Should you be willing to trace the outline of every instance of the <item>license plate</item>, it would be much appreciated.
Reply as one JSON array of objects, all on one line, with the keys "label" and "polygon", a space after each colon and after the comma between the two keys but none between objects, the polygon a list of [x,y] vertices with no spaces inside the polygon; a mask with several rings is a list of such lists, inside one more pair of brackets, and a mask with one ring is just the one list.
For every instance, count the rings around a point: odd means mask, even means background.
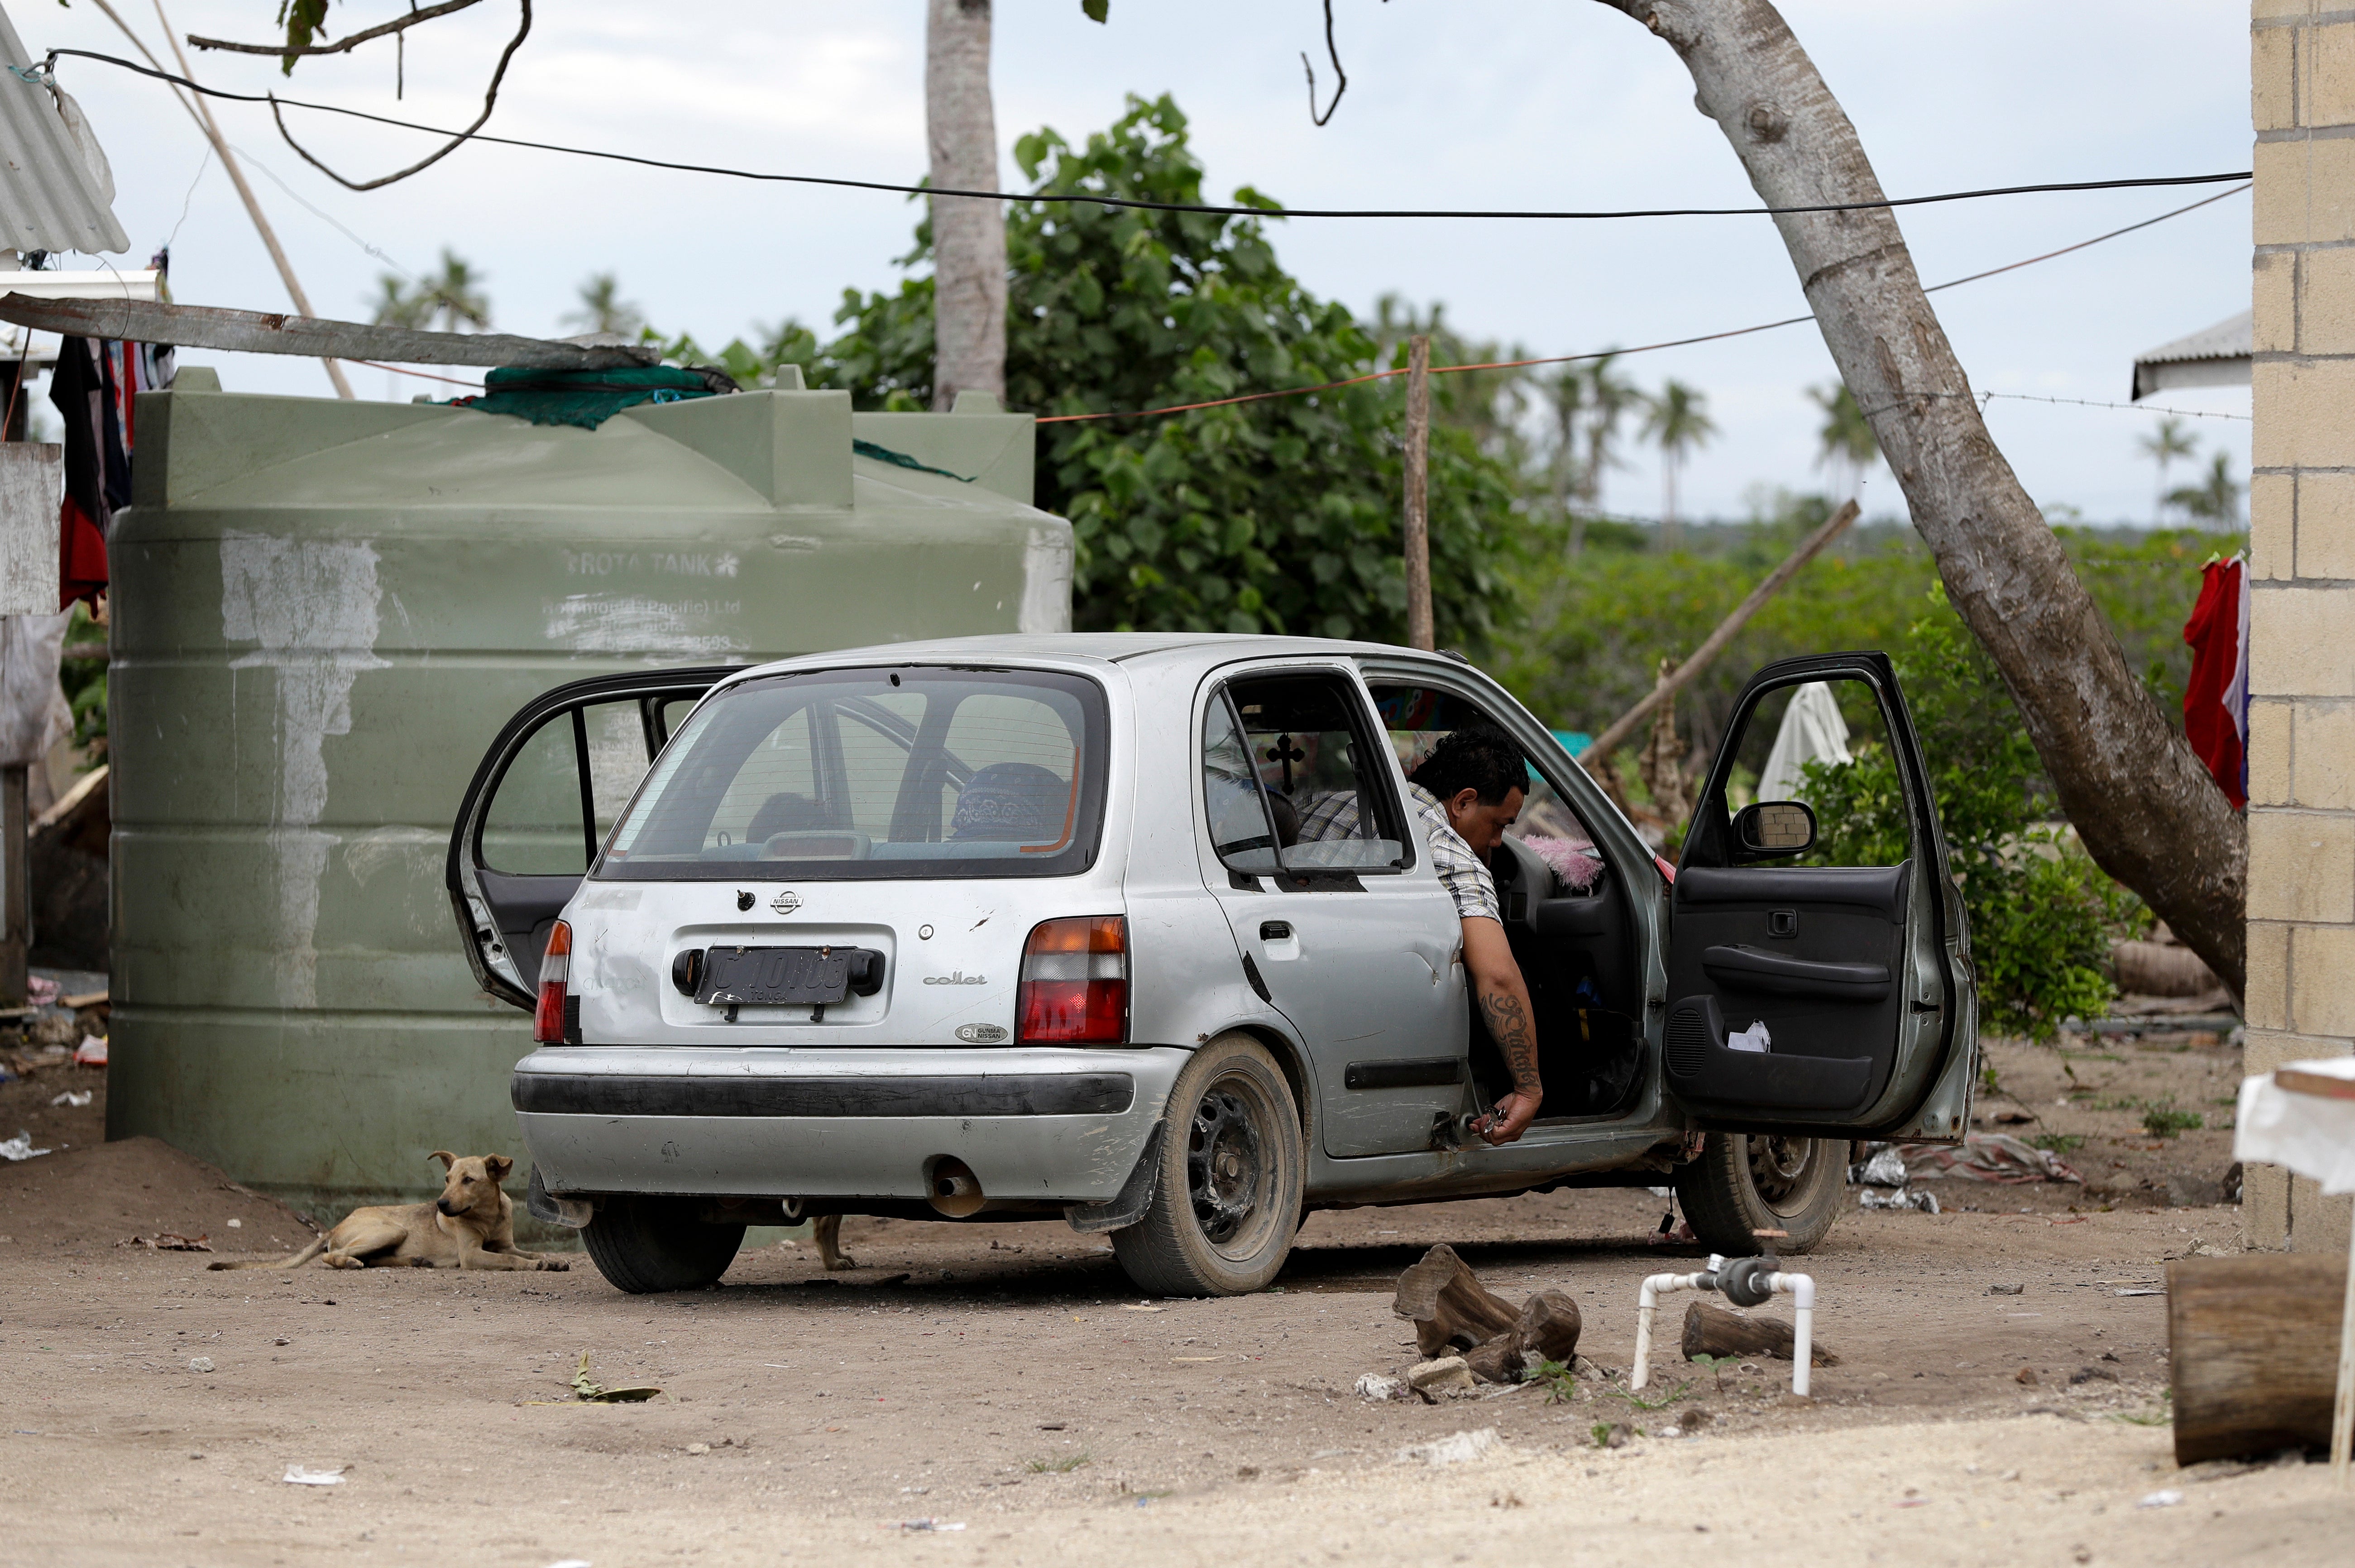
[{"label": "license plate", "polygon": [[849,991],[851,961],[857,950],[849,948],[782,947],[716,947],[708,949],[696,1000],[706,1005],[824,1005],[843,1002]]}]

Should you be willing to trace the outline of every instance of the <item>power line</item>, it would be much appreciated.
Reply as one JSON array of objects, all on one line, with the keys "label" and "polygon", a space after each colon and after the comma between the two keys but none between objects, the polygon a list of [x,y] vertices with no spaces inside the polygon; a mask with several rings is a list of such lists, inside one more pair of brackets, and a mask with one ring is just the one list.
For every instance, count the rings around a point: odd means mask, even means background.
[{"label": "power line", "polygon": [[[1430,367],[1429,374],[1435,375],[1522,368],[1598,359],[1721,340],[1813,322],[1817,317],[1808,315],[1727,331],[1609,350],[1488,363]],[[1127,417],[1148,417],[1324,391],[1407,374],[1401,367],[1313,386],[1252,393],[1150,410],[1040,416],[1036,422],[1081,422]],[[2062,256],[2193,211],[2250,188],[2244,186],[2060,249],[1925,288],[1924,293],[1940,292]]]},{"label": "power line", "polygon": [[1285,208],[1281,207],[1164,202],[1087,193],[973,190],[809,175],[784,174],[677,161],[431,126],[340,106],[209,88],[176,75],[104,53],[69,48],[49,50],[48,63],[68,56],[105,63],[226,101],[309,110],[444,137],[683,172],[764,182],[818,186],[928,197],[949,196],[1012,202],[1040,202],[1216,216],[1273,218],[1590,220],[1689,217],[1799,215],[1884,209],[2008,196],[2214,184],[2250,180],[2251,171],[2019,185],[1865,201],[1771,207],[1569,210],[1435,208],[1426,209]]},{"label": "power line", "polygon": [[1988,400],[2021,400],[2126,411],[2252,422],[2252,415],[2207,411],[2198,411],[2136,403],[2124,403],[1989,391],[1977,394],[1982,401]]}]

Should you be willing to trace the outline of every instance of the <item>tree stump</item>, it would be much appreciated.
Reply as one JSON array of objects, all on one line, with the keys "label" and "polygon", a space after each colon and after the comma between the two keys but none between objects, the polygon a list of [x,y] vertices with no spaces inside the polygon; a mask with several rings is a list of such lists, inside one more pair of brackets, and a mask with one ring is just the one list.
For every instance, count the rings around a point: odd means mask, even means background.
[{"label": "tree stump", "polygon": [[[1718,1357],[1764,1356],[1786,1361],[1794,1359],[1795,1331],[1791,1323],[1778,1318],[1749,1317],[1695,1300],[1689,1307],[1683,1328],[1681,1353],[1687,1360],[1704,1354]],[[1818,1340],[1811,1344],[1811,1365],[1838,1366],[1840,1360]]]},{"label": "tree stump", "polygon": [[2339,1258],[2304,1254],[2256,1254],[2238,1257],[2183,1259],[2168,1265],[2168,1308],[2175,1456],[2180,1466],[2213,1459],[2269,1455],[2286,1447],[2328,1445],[2348,1265]]},{"label": "tree stump", "polygon": [[1519,1319],[1519,1310],[1482,1286],[1474,1273],[1448,1245],[1436,1244],[1399,1277],[1393,1312],[1414,1322],[1418,1350],[1426,1360],[1445,1353],[1451,1347],[1469,1350],[1510,1330]]}]

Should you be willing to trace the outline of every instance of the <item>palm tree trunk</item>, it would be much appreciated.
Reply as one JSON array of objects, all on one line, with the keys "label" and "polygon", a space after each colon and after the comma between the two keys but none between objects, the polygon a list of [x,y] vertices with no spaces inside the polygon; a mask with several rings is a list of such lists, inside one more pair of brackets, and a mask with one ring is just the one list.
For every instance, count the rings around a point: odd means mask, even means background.
[{"label": "palm tree trunk", "polygon": [[[933,408],[950,410],[959,390],[971,389],[1003,397],[1006,348],[1007,285],[1004,212],[996,200],[939,197],[931,198],[934,269],[936,361]],[[991,0],[928,0],[926,97],[931,184],[936,187],[977,190],[998,189],[997,153],[989,77]]]},{"label": "palm tree trunk", "polygon": [[[1866,413],[1958,611],[1998,667],[2068,814],[2094,859],[2158,912],[2238,993],[2244,983],[2247,830],[2129,667],[2114,634],[2075,576],[2057,539],[1989,436],[1961,367],[1923,290],[1893,214],[1885,208],[1774,218],[1841,376]],[[1721,125],[1763,200],[1772,207],[1879,200],[1883,195],[1852,124],[1770,0],[1601,0],[1646,25],[1680,55],[1697,86],[1696,107]]]}]

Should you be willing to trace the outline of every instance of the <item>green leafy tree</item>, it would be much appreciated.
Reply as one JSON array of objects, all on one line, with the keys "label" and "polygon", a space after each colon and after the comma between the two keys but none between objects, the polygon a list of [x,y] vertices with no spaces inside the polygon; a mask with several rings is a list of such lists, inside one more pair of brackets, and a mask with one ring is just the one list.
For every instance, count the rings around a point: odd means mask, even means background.
[{"label": "green leafy tree", "polygon": [[[1401,512],[1402,378],[1178,414],[1041,426],[1037,502],[1071,518],[1078,537],[1074,623],[1082,628],[1282,632],[1403,642],[1405,613]],[[1345,380],[1387,368],[1377,336],[1337,303],[1319,300],[1282,269],[1266,230],[1281,208],[1247,187],[1233,203],[1265,209],[1265,219],[1018,201],[1007,212],[1009,293],[1007,384],[1009,404],[1054,415],[1135,411]],[[1507,459],[1483,450],[1476,421],[1436,419],[1429,479],[1434,603],[1442,644],[1481,650],[1518,612],[1508,571],[1521,549],[1515,470]],[[934,362],[931,277],[919,274],[883,293],[847,291],[836,320],[847,330],[826,346],[792,322],[715,356],[743,385],[765,385],[784,363],[800,365],[810,385],[847,388],[859,409],[928,409]],[[1018,139],[1016,158],[1034,192],[1094,192],[1189,204],[1202,201],[1201,175],[1177,104],[1131,98],[1120,121],[1076,146],[1049,129]],[[709,357],[686,337],[663,341],[671,357]],[[920,267],[931,254],[928,223],[902,264]]]},{"label": "green leafy tree", "polygon": [[445,247],[439,274],[408,283],[391,273],[380,274],[373,317],[375,324],[420,328],[438,324],[442,331],[484,330],[491,325],[490,304],[482,287],[483,278],[468,262]]},{"label": "green leafy tree", "polygon": [[[2051,788],[1992,662],[1946,607],[1942,589],[1932,589],[1933,611],[1915,622],[1892,656],[1922,741],[1950,858],[1967,910],[1984,1028],[2050,1040],[2063,1018],[2097,1016],[2115,994],[2107,968],[2112,940],[2142,928],[2140,901],[2105,875],[2056,817]],[[1893,761],[1884,746],[1869,746],[1847,764],[1807,764],[1807,794],[1822,827],[1821,861],[1831,864],[1897,864],[1907,853],[1907,821]]]}]

